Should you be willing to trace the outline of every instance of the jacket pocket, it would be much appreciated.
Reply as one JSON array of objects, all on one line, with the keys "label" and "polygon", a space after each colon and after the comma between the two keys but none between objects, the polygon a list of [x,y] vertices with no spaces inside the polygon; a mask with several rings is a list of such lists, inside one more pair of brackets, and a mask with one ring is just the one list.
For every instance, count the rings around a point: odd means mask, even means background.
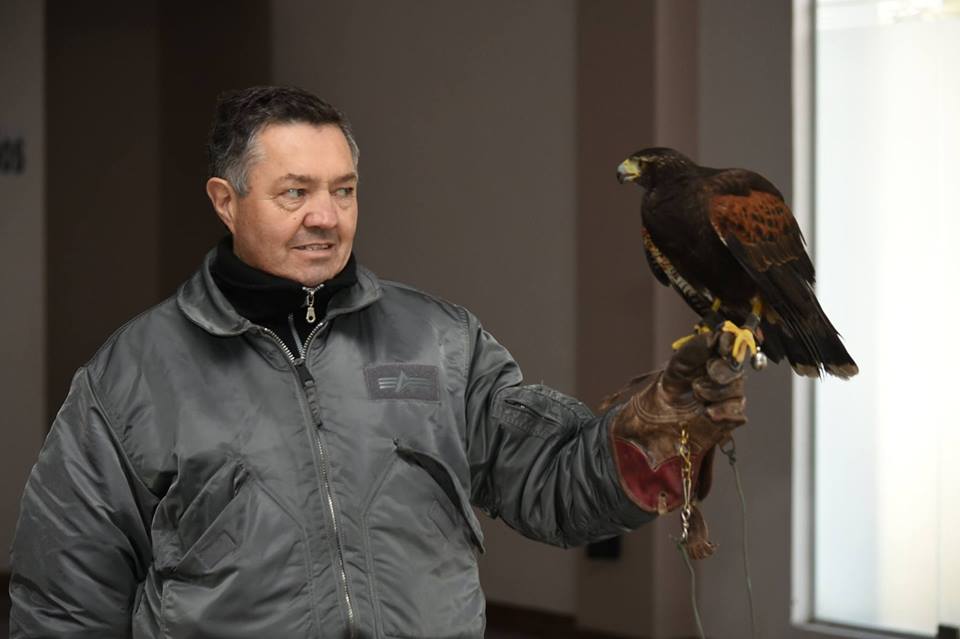
[{"label": "jacket pocket", "polygon": [[226,466],[215,474],[185,512],[178,524],[177,532],[183,552],[174,568],[175,572],[205,572],[211,569],[237,546],[236,532],[231,533],[232,525],[238,518],[242,518],[245,504],[243,497],[249,478],[249,472],[237,462]]},{"label": "jacket pocket", "polygon": [[[160,503],[152,525],[154,552],[154,566],[158,573],[167,574],[176,568],[187,554],[197,554],[198,547],[209,541],[206,537],[208,533],[217,529],[217,520],[223,517],[229,517],[229,510],[248,479],[248,471],[237,459],[229,459],[218,468],[194,491],[186,479],[179,479]],[[193,478],[197,473],[183,473],[182,478]]]},{"label": "jacket pocket", "polygon": [[256,476],[242,468],[235,475],[235,492],[229,501],[202,532],[182,531],[183,539],[195,539],[171,572],[162,577],[160,612],[164,637],[220,637],[309,636],[315,632],[308,571],[309,564],[305,533],[295,518]]},{"label": "jacket pocket", "polygon": [[482,532],[459,481],[446,464],[431,454],[398,445],[382,471],[374,490],[364,507],[363,525],[372,600],[377,609],[378,635],[390,637],[482,637],[484,600],[479,582],[476,551],[483,550]]},{"label": "jacket pocket", "polygon": [[554,435],[559,432],[568,431],[585,421],[590,419],[594,416],[585,405],[550,388],[538,385],[507,388],[496,395],[494,405],[493,417],[510,429],[524,435],[543,439]]},{"label": "jacket pocket", "polygon": [[398,444],[396,450],[397,454],[402,458],[421,467],[442,490],[447,499],[444,503],[449,507],[453,508],[455,513],[452,518],[465,524],[470,535],[470,539],[480,553],[485,553],[482,530],[478,521],[471,507],[466,493],[456,476],[446,463],[431,454]]}]

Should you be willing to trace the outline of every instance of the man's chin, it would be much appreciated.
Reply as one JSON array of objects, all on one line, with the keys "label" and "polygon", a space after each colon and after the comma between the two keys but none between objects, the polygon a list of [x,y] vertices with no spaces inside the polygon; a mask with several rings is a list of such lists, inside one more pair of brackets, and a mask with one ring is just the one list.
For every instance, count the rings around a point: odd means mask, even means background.
[{"label": "man's chin", "polygon": [[296,270],[286,277],[302,284],[303,286],[314,287],[336,276],[342,269],[345,265],[347,260],[338,255],[334,256],[332,255],[324,259],[310,259],[309,263],[300,265]]},{"label": "man's chin", "polygon": [[320,269],[305,269],[298,272],[296,276],[289,278],[298,282],[304,286],[311,288],[318,286],[336,276],[342,268],[332,268],[329,267]]}]

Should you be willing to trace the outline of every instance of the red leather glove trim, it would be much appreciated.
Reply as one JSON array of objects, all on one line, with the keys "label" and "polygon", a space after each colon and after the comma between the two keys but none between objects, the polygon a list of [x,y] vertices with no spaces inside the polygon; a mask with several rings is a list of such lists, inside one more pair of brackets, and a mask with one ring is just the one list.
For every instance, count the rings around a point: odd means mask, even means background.
[{"label": "red leather glove trim", "polygon": [[652,469],[642,450],[632,443],[616,437],[614,439],[616,459],[621,483],[636,504],[645,510],[662,514],[681,506],[683,496],[681,470],[681,459],[677,456],[665,460],[656,470]]}]

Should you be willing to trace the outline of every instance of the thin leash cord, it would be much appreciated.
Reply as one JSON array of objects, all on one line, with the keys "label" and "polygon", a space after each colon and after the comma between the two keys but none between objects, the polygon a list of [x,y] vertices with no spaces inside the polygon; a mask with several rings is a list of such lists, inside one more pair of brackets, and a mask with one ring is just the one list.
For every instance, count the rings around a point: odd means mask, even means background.
[{"label": "thin leash cord", "polygon": [[698,633],[700,639],[706,639],[698,607],[696,593],[696,580],[694,568],[685,547],[682,542],[677,541],[677,547],[682,556],[690,574],[690,584],[691,602]]},{"label": "thin leash cord", "polygon": [[736,449],[735,442],[731,439],[728,448],[720,447],[721,452],[727,457],[734,474],[739,499],[742,522],[742,550],[743,564],[750,616],[750,638],[756,639],[756,619],[751,574],[749,564],[747,518],[746,502],[736,458]]}]

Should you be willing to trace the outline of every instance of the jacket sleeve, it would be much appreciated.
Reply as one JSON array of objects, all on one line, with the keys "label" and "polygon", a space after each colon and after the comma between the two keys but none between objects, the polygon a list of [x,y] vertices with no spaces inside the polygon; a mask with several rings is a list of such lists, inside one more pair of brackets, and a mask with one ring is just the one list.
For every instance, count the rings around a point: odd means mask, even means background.
[{"label": "jacket sleeve", "polygon": [[562,547],[579,545],[626,532],[652,519],[654,515],[638,508],[623,491],[617,474],[609,430],[616,408],[602,416],[596,416],[581,402],[543,385],[524,386],[519,368],[506,349],[480,327],[475,318],[468,316],[471,349],[466,392],[467,443],[472,475],[472,503],[492,517],[499,517],[527,537]]},{"label": "jacket sleeve", "polygon": [[24,491],[11,554],[10,609],[10,639],[32,637],[82,638],[129,637],[132,611],[139,583],[143,581],[151,558],[148,516],[157,501],[138,479],[110,427],[107,414],[97,400],[89,375],[84,368],[75,375],[68,397],[61,408],[30,475]]}]

